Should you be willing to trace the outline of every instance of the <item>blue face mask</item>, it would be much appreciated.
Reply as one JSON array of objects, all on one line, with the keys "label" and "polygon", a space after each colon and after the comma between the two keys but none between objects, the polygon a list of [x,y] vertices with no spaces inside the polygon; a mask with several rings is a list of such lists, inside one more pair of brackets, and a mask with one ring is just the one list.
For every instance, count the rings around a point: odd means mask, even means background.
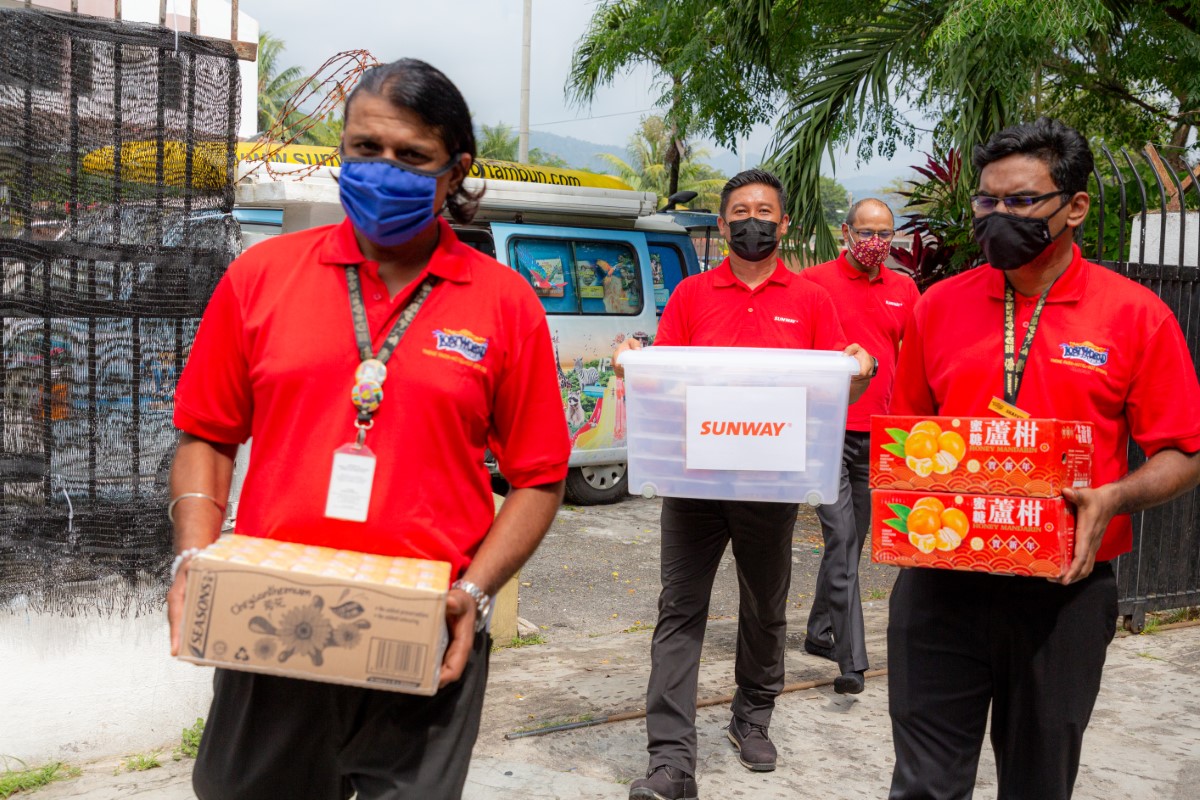
[{"label": "blue face mask", "polygon": [[430,172],[419,170],[390,159],[380,157],[374,158],[345,157],[342,161],[339,183],[340,199],[347,214],[357,229],[370,241],[382,247],[394,247],[407,243],[433,222],[437,211],[434,206],[438,177],[450,170],[459,160],[454,156],[441,170]]}]

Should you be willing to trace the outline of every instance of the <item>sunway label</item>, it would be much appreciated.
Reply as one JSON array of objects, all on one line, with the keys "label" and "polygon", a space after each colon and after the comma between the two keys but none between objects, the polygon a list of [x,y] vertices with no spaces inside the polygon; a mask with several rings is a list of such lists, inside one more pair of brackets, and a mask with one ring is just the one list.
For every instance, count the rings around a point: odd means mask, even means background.
[{"label": "sunway label", "polygon": [[687,436],[686,465],[688,469],[742,470],[751,471],[804,471],[806,467],[806,389],[799,387],[740,387],[688,386],[686,418]]}]

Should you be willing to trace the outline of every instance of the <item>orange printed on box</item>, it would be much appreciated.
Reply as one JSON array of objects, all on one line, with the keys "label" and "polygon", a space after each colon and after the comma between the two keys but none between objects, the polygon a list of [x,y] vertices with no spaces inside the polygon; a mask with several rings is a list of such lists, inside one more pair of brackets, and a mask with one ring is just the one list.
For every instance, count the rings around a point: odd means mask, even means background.
[{"label": "orange printed on box", "polygon": [[1051,419],[1017,419],[1001,417],[920,417],[879,415],[872,417],[870,472],[870,486],[874,489],[891,489],[1045,497],[1060,496],[1064,487],[1090,486],[1093,449],[1093,428],[1092,423]]},{"label": "orange printed on box", "polygon": [[1063,498],[958,494],[954,495],[888,490],[872,491],[872,561],[885,564],[988,572],[1027,576],[1060,577],[1071,563],[1074,540],[1074,518]]}]

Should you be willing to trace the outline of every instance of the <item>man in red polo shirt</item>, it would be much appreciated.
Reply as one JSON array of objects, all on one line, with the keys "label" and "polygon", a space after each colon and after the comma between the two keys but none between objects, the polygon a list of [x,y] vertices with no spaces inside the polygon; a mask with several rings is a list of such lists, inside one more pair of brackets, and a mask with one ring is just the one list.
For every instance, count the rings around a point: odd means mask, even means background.
[{"label": "man in red polo shirt", "polygon": [[864,689],[864,673],[868,666],[858,574],[859,563],[870,525],[869,452],[871,414],[888,414],[900,341],[920,293],[912,279],[883,266],[895,231],[892,210],[880,200],[868,198],[852,204],[841,230],[847,247],[837,259],[802,270],[801,276],[825,288],[832,297],[847,336],[865,347],[878,361],[878,372],[861,398],[849,407],[838,501],[817,507],[825,544],[804,642],[805,651],[838,662],[842,674],[834,680],[835,692],[855,695]]},{"label": "man in red polo shirt", "polygon": [[[647,692],[648,774],[631,783],[630,800],[675,800],[698,797],[695,775],[697,739],[695,723],[699,663],[713,581],[727,543],[732,542],[740,589],[738,640],[735,674],[737,687],[727,734],[744,766],[756,772],[775,769],[776,751],[767,734],[775,699],[783,687],[787,597],[791,575],[791,545],[798,504],[664,498],[661,517],[661,590],[652,647],[652,666]],[[779,239],[787,232],[786,199],[778,178],[760,169],[734,175],[722,190],[718,227],[730,246],[731,256],[715,269],[683,280],[669,299],[659,324],[655,344],[674,346],[724,346],[840,350],[859,359],[860,374],[852,380],[850,399],[856,400],[866,388],[874,369],[874,359],[858,344],[847,345],[832,299],[824,289],[791,273],[777,256]],[[614,366],[621,375],[620,353],[642,346],[635,340],[625,340],[614,355]]]},{"label": "man in red polo shirt", "polygon": [[[1200,384],[1179,325],[1167,306],[1148,289],[1082,258],[1073,236],[1088,214],[1093,158],[1086,138],[1060,122],[1044,119],[1003,130],[973,152],[980,186],[973,200],[975,233],[990,263],[931,287],[918,304],[901,352],[893,411],[902,415],[987,415],[994,398],[1033,416],[1093,421],[1095,428],[1092,488],[1063,490],[1076,509],[1075,558],[1059,580],[923,569],[901,569],[891,598],[888,636],[889,701],[896,755],[890,798],[969,798],[990,709],[1000,798],[1069,798],[1077,775],[1082,738],[1099,689],[1106,648],[1115,632],[1118,604],[1112,559],[1131,549],[1130,513],[1161,504],[1200,483]],[[1129,473],[1126,447],[1131,436],[1149,457],[1142,467]]]},{"label": "man in red polo shirt", "polygon": [[[369,70],[346,102],[339,190],[348,217],[343,223],[276,237],[250,248],[230,266],[207,307],[176,394],[175,423],[183,431],[171,477],[178,573],[168,597],[173,653],[179,648],[179,624],[189,558],[218,537],[236,445],[253,436],[253,454],[240,499],[236,530],[242,534],[364,552],[449,561],[453,578],[445,603],[449,637],[436,696],[423,697],[223,669],[216,670],[213,700],[192,778],[200,800],[359,799],[459,797],[478,731],[487,673],[489,600],[540,543],[560,502],[570,449],[544,310],[521,276],[459,241],[440,213],[445,208],[458,222],[470,222],[479,197],[462,187],[476,150],[471,118],[462,96],[445,75],[424,62],[406,59]],[[484,449],[493,451],[513,488],[496,516]]]}]

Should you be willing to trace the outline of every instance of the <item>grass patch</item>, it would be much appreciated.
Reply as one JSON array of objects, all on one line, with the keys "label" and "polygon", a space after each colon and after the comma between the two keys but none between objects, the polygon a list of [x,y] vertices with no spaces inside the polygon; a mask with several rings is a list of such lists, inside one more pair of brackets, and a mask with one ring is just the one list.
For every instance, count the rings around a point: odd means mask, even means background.
[{"label": "grass patch", "polygon": [[644,623],[640,620],[635,622],[632,626],[623,630],[623,633],[635,633],[654,629],[654,624],[650,623]]},{"label": "grass patch", "polygon": [[182,729],[180,745],[175,748],[172,753],[173,760],[178,761],[185,757],[195,759],[198,754],[199,745],[203,734],[205,722],[203,718],[198,718],[192,726]]},{"label": "grass patch", "polygon": [[493,647],[493,652],[503,649],[512,649],[545,644],[547,640],[540,632],[526,636],[516,636],[506,643],[495,643]]},{"label": "grass patch", "polygon": [[867,600],[880,600],[888,598],[888,590],[879,588],[875,588],[870,590],[867,594]]},{"label": "grass patch", "polygon": [[516,729],[515,733],[522,733],[541,730],[567,724],[589,722],[596,718],[590,713],[586,713],[565,718],[549,720]]},{"label": "grass patch", "polygon": [[131,755],[125,759],[114,773],[115,774],[122,772],[138,772],[158,768],[162,766],[161,762],[159,758],[160,754],[157,750],[149,752]]},{"label": "grass patch", "polygon": [[1164,659],[1159,657],[1152,654],[1148,652],[1142,651],[1137,653],[1138,656],[1146,659],[1160,661],[1167,661]]},{"label": "grass patch", "polygon": [[1141,634],[1151,634],[1156,633],[1158,629],[1164,626],[1193,621],[1200,620],[1200,607],[1189,607],[1164,611],[1148,613]]},{"label": "grass patch", "polygon": [[8,759],[5,759],[5,770],[0,773],[0,798],[7,798],[19,792],[37,789],[54,782],[77,777],[82,773],[79,769],[61,762],[55,762],[34,768],[27,768],[24,762],[17,759],[13,759],[24,768],[16,770],[8,768]]}]

